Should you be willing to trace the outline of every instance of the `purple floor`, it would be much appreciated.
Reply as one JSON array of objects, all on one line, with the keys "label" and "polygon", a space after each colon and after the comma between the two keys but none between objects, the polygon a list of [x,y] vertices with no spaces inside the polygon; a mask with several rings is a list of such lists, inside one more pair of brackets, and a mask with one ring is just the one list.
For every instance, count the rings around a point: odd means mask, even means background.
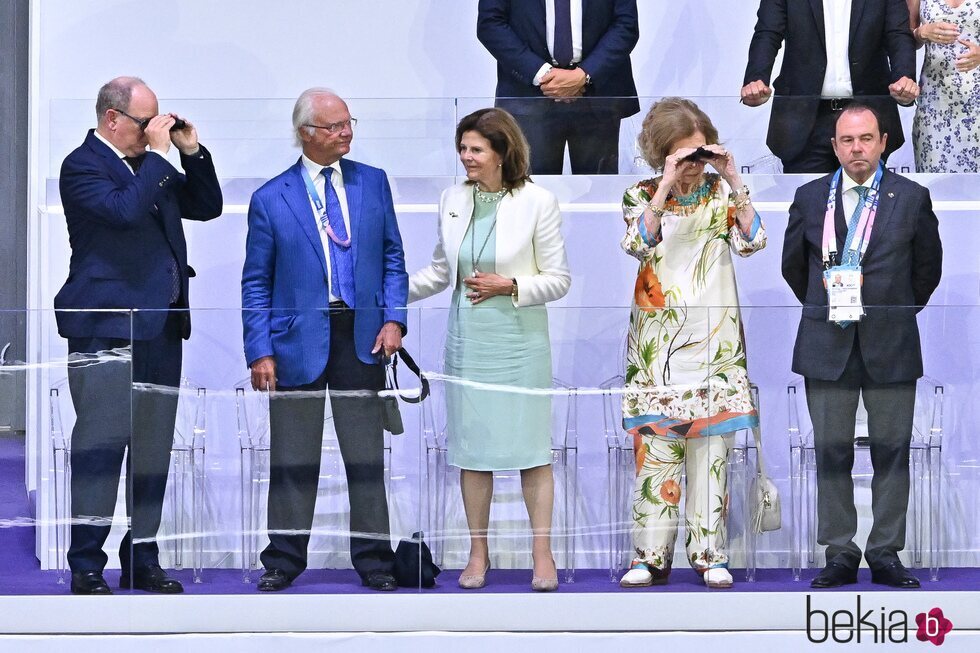
[{"label": "purple floor", "polygon": [[[54,595],[68,593],[67,585],[58,585],[56,571],[41,571],[34,555],[34,529],[28,518],[30,513],[24,482],[23,442],[7,437],[0,437],[0,595]],[[699,576],[690,569],[675,569],[668,585],[651,588],[624,590],[610,580],[608,570],[583,569],[576,571],[574,584],[561,584],[560,592],[590,593],[613,592],[708,592]],[[283,594],[354,594],[377,593],[361,586],[353,570],[308,570]],[[804,581],[794,583],[790,569],[759,569],[755,583],[744,582],[744,570],[732,569],[736,584],[732,590],[710,590],[714,592],[811,592],[808,580],[816,574],[816,569],[804,572]],[[260,572],[253,573],[253,585],[242,584],[241,571],[226,569],[205,569],[201,584],[193,584],[191,573],[185,570],[174,573],[182,581],[188,594],[229,594],[252,593]],[[980,568],[941,569],[939,582],[928,582],[926,570],[916,570],[925,591],[980,591]],[[475,593],[509,593],[530,592],[530,570],[491,570],[486,588]],[[421,591],[429,593],[464,593],[455,585],[460,570],[449,570],[440,575],[436,588]],[[870,582],[870,571],[861,569],[858,584],[848,586],[842,591],[861,592],[892,590]],[[106,577],[112,588],[118,585],[119,570],[107,570]],[[409,587],[401,592],[420,591]]]}]

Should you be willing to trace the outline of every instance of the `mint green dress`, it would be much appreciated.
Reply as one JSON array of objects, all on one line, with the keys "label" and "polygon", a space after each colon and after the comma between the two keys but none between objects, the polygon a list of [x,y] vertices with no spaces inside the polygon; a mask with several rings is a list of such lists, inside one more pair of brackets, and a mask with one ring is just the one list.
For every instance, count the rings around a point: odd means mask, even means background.
[{"label": "mint green dress", "polygon": [[515,307],[510,296],[494,296],[474,306],[466,296],[469,291],[462,279],[472,276],[476,258],[481,273],[495,273],[496,229],[492,231],[498,200],[492,203],[475,201],[472,219],[459,249],[457,282],[453,295],[446,342],[445,372],[450,378],[446,385],[448,432],[447,445],[448,463],[464,469],[483,471],[527,469],[551,463],[551,401],[549,394],[527,394],[524,389],[551,389],[551,361],[547,314],[544,306]]}]

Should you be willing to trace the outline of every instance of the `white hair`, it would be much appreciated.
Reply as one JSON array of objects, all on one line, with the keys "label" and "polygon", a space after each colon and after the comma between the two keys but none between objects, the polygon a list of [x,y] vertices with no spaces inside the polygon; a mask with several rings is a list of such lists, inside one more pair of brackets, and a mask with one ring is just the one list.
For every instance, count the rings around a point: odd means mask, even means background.
[{"label": "white hair", "polygon": [[295,102],[292,115],[292,122],[295,137],[298,145],[302,146],[303,143],[300,137],[300,129],[304,130],[308,135],[313,136],[313,128],[303,126],[312,122],[314,110],[314,98],[321,96],[331,96],[340,99],[338,95],[332,89],[325,87],[312,87],[302,92]]}]

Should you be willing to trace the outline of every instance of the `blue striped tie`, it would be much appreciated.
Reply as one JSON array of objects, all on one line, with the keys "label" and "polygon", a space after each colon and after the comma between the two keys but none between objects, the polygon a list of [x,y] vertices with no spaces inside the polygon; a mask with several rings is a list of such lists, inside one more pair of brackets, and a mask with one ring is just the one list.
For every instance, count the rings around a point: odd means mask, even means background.
[{"label": "blue striped tie", "polygon": [[[350,307],[355,307],[355,300],[352,253],[351,246],[343,247],[329,238],[329,244],[332,286],[332,294],[340,298]],[[333,168],[325,167],[322,171],[325,181],[326,215],[320,217],[321,223],[324,227],[328,224],[339,241],[345,241],[349,238],[338,196],[331,182]]]},{"label": "blue striped tie", "polygon": [[850,247],[855,237],[860,218],[869,189],[864,186],[858,186],[854,188],[858,192],[859,198],[858,203],[849,220],[847,234],[845,240],[843,253],[841,259],[842,265],[857,266],[859,263],[859,254],[850,252]]}]

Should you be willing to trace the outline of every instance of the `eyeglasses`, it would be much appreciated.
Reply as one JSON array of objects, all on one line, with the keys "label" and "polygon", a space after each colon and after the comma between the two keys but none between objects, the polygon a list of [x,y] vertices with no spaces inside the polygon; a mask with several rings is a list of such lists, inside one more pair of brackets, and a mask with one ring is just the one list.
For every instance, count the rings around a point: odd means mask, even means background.
[{"label": "eyeglasses", "polygon": [[350,118],[350,119],[325,125],[305,124],[302,126],[312,128],[325,130],[330,134],[335,134],[343,130],[344,128],[349,126],[352,130],[358,122],[356,118]]},{"label": "eyeglasses", "polygon": [[152,118],[137,118],[119,109],[110,107],[113,110],[121,114],[135,122],[139,126],[141,130],[145,130]]}]

